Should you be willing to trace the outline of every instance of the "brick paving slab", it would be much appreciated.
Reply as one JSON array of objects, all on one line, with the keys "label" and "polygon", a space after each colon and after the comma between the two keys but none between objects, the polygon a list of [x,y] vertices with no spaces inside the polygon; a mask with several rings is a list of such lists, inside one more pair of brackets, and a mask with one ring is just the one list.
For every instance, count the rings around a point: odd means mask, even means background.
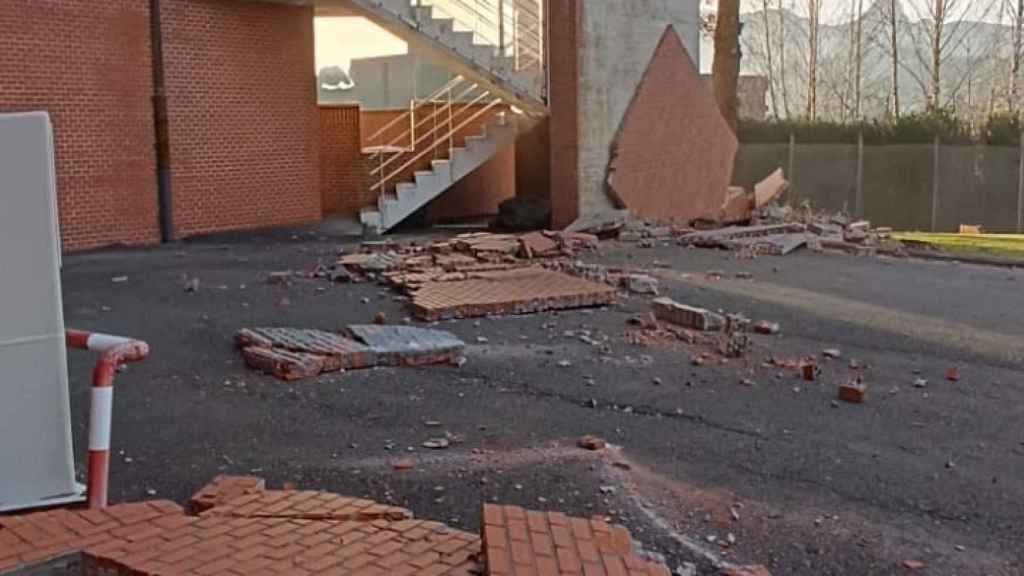
[{"label": "brick paving slab", "polygon": [[375,366],[375,359],[371,351],[365,346],[339,334],[313,329],[270,327],[241,329],[236,334],[236,340],[240,346],[280,349],[298,353],[312,354],[325,357],[324,371],[365,368]]},{"label": "brick paving slab", "polygon": [[494,315],[534,313],[547,310],[585,307],[612,304],[615,300],[616,292],[614,288],[558,272],[537,268],[525,268],[514,270],[489,273],[485,277],[453,282],[427,282],[413,296],[414,313],[418,318],[429,321],[444,319]]},{"label": "brick paving slab", "polygon": [[359,325],[350,325],[348,329],[352,336],[372,350],[380,365],[401,366],[413,366],[455,362],[466,346],[463,341],[449,332],[405,326]]},{"label": "brick paving slab", "polygon": [[288,381],[311,377],[318,375],[324,370],[326,357],[312,354],[291,352],[286,350],[251,346],[243,349],[243,355],[248,365],[253,368],[275,376],[280,379]]},{"label": "brick paving slab", "polygon": [[561,513],[530,511],[518,507],[485,504],[483,511],[483,547],[485,555],[485,574],[491,576],[546,576],[575,575],[598,576],[669,576],[670,572],[664,566],[641,559],[634,552],[631,536],[625,527],[610,525],[604,521],[568,517]]},{"label": "brick paving slab", "polygon": [[197,492],[190,498],[187,508],[191,514],[197,514],[245,495],[259,494],[265,491],[265,480],[259,477],[245,476],[218,475],[212,481]]},{"label": "brick paving slab", "polygon": [[348,497],[322,491],[267,490],[259,493],[240,496],[206,511],[203,516],[227,516],[256,518],[265,517],[317,520],[342,520],[365,521],[385,520],[394,521],[412,519],[412,514],[408,509],[380,504],[370,500]]}]

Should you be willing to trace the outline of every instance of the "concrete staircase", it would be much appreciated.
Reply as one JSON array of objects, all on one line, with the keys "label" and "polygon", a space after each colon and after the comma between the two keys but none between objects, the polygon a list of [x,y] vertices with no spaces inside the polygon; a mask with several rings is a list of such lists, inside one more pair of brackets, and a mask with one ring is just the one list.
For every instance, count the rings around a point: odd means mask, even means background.
[{"label": "concrete staircase", "polygon": [[539,65],[517,70],[516,59],[492,43],[486,43],[478,33],[459,29],[462,25],[443,11],[441,0],[346,0],[351,7],[379,25],[429,54],[455,72],[480,83],[510,103],[533,113],[546,113],[546,90],[544,69]]},{"label": "concrete staircase", "polygon": [[450,158],[431,161],[431,170],[415,171],[413,182],[401,182],[396,185],[393,193],[387,190],[382,191],[375,206],[362,209],[360,218],[365,230],[380,234],[386,232],[450,188],[454,184],[487,162],[503,147],[513,142],[516,136],[515,122],[510,122],[504,112],[493,116],[481,134],[466,136],[463,147],[456,147],[451,150]]}]

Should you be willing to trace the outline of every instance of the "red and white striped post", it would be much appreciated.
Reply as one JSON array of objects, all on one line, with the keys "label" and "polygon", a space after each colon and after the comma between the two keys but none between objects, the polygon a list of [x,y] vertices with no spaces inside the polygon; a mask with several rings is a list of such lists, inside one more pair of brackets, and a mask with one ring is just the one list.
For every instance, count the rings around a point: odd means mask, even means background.
[{"label": "red and white striped post", "polygon": [[121,337],[75,330],[66,330],[66,342],[68,347],[93,351],[101,354],[94,368],[89,419],[89,443],[87,489],[89,508],[102,508],[107,506],[107,496],[109,480],[111,425],[114,375],[117,369],[124,364],[143,360],[149,354],[149,346],[144,342]]}]

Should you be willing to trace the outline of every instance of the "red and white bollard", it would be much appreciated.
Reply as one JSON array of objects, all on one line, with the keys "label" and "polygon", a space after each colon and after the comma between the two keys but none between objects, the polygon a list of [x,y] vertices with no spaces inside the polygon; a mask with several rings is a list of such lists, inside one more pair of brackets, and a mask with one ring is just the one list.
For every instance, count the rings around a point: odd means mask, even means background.
[{"label": "red and white bollard", "polygon": [[109,477],[111,425],[114,375],[117,369],[124,364],[143,360],[149,354],[149,346],[144,342],[121,337],[75,330],[66,330],[66,342],[68,347],[93,351],[102,354],[94,367],[89,420],[89,443],[87,489],[89,508],[106,508]]}]

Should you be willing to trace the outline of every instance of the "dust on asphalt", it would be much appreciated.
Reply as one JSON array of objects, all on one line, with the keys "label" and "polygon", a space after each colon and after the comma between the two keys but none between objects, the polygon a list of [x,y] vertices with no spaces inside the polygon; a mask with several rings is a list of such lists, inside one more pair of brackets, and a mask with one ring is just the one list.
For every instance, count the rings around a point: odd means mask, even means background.
[{"label": "dust on asphalt", "polygon": [[[441,323],[470,344],[466,366],[367,370],[286,384],[246,369],[231,337],[242,326],[272,325],[338,330],[346,324],[371,322],[378,311],[397,323],[409,314],[401,297],[375,284],[335,285],[320,279],[298,279],[285,286],[264,282],[271,271],[307,271],[333,261],[342,243],[309,231],[240,235],[140,250],[112,250],[66,256],[63,274],[67,326],[124,334],[149,341],[152,357],[117,376],[111,497],[118,500],[164,497],[182,501],[217,473],[258,474],[277,485],[287,482],[409,506],[419,515],[475,531],[481,501],[496,501],[581,515],[608,515],[627,525],[646,546],[666,555],[670,566],[696,561],[709,574],[715,561],[766,564],[776,574],[895,574],[905,559],[923,560],[926,574],[1021,574],[1024,569],[1024,390],[1018,358],[971,344],[979,338],[946,338],[945,329],[974,331],[1012,352],[1024,327],[1015,272],[1002,269],[800,252],[784,258],[735,259],[727,252],[606,244],[588,260],[649,269],[660,276],[663,292],[679,301],[781,323],[780,336],[757,336],[747,361],[695,368],[685,344],[632,345],[623,338],[629,318],[649,309],[649,300],[633,296],[610,308]],[[84,446],[90,356],[70,354],[75,441]],[[798,358],[817,355],[823,375],[813,384],[761,363],[766,357]],[[834,406],[837,385],[852,377],[848,359],[856,358],[869,388],[867,404]],[[596,455],[574,447],[582,434],[596,434],[622,450]],[[425,451],[420,444],[442,431],[458,441],[445,451]],[[585,342],[580,335],[612,341],[610,355]],[[951,365],[959,366],[963,380],[949,383],[942,376]],[[824,348],[840,348],[843,359],[821,359]],[[710,268],[727,273],[720,283],[705,279]],[[399,459],[413,459],[411,472],[393,469]],[[927,388],[914,388],[916,378],[928,379]],[[198,277],[198,290],[184,291]]]}]

